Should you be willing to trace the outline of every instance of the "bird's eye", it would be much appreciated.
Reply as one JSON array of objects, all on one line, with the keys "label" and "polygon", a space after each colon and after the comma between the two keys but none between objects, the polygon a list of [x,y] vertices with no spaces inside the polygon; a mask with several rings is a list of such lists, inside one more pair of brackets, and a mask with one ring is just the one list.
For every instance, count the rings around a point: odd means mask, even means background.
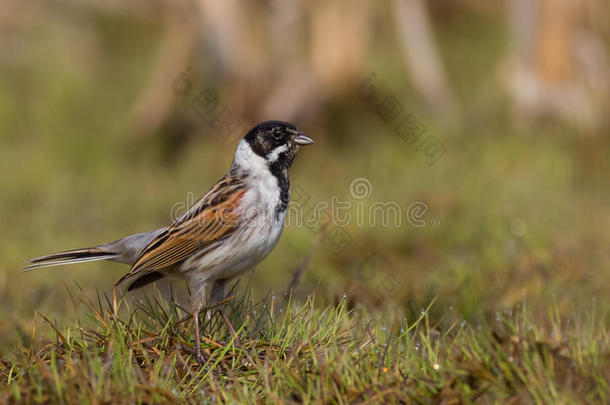
[{"label": "bird's eye", "polygon": [[275,139],[280,139],[282,137],[282,133],[279,131],[273,131],[272,134]]}]

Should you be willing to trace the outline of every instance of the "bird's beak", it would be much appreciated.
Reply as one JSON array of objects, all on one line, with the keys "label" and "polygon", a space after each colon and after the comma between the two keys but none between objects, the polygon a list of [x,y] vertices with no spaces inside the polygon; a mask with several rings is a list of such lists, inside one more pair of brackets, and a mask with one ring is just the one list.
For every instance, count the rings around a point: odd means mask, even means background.
[{"label": "bird's beak", "polygon": [[295,143],[302,146],[312,144],[314,143],[314,141],[303,133],[301,131],[294,140]]}]

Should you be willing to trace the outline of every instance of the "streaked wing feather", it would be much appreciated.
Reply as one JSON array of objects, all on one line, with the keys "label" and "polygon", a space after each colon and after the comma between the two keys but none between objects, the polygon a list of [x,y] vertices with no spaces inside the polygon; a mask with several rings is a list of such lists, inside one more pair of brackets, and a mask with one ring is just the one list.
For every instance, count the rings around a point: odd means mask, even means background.
[{"label": "streaked wing feather", "polygon": [[237,229],[239,212],[235,209],[245,193],[244,184],[241,177],[236,177],[229,175],[220,180],[211,190],[193,205],[190,209],[150,243],[143,251],[128,273],[116,283],[119,284],[127,280],[141,277],[145,274],[171,267],[187,259],[202,248],[228,237]]}]

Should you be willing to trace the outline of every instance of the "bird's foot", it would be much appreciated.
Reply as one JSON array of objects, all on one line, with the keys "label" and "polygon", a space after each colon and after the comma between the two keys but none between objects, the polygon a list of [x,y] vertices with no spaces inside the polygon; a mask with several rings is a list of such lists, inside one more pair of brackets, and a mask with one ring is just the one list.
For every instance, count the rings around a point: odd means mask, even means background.
[{"label": "bird's foot", "polygon": [[201,350],[200,344],[198,341],[195,347],[195,356],[200,367],[203,368],[205,364],[206,360]]}]

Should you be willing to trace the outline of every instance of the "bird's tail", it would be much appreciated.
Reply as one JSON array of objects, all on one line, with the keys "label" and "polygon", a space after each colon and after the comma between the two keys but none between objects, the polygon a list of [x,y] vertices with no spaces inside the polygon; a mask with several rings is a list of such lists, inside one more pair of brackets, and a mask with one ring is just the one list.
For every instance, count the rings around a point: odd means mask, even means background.
[{"label": "bird's tail", "polygon": [[68,264],[104,260],[110,260],[119,258],[121,254],[110,251],[105,247],[98,247],[77,249],[40,256],[29,260],[30,264],[23,267],[22,270],[27,271],[45,267]]},{"label": "bird's tail", "polygon": [[38,269],[38,268],[68,264],[88,262],[102,260],[111,260],[117,262],[133,265],[144,248],[157,236],[166,230],[164,227],[153,231],[131,235],[116,241],[90,248],[77,249],[46,255],[28,260],[30,264],[22,268],[23,271]]}]

